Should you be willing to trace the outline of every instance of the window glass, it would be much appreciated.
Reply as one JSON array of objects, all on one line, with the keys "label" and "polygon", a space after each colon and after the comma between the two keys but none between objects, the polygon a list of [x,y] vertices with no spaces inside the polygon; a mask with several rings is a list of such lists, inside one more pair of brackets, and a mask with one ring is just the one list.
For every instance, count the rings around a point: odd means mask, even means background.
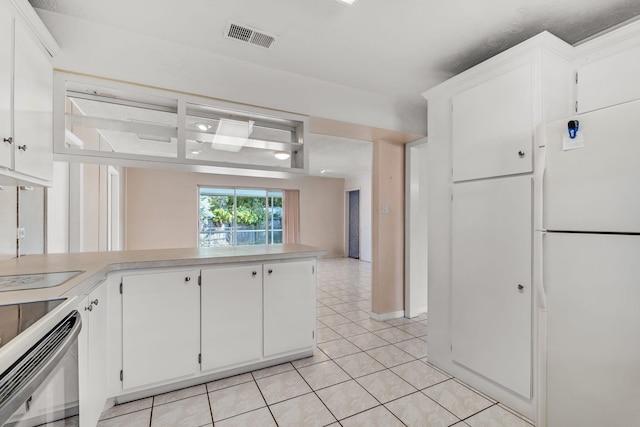
[{"label": "window glass", "polygon": [[69,86],[67,92],[66,135],[65,139],[68,147],[86,150],[148,156],[177,157],[177,100],[165,98],[145,96],[97,87],[76,84]]},{"label": "window glass", "polygon": [[302,144],[298,142],[299,122],[258,115],[248,115],[244,113],[195,104],[187,104],[186,131],[186,159],[242,164],[249,164],[272,167],[291,168],[298,152],[302,150]]},{"label": "window glass", "polygon": [[278,244],[283,243],[283,196],[282,191],[269,191],[268,196],[269,229],[269,242]]},{"label": "window glass", "polygon": [[283,215],[282,202],[283,198],[282,191],[269,191],[265,189],[240,189],[200,187],[199,232],[199,241],[200,247],[219,247],[241,245],[281,244],[283,242],[282,229]]}]

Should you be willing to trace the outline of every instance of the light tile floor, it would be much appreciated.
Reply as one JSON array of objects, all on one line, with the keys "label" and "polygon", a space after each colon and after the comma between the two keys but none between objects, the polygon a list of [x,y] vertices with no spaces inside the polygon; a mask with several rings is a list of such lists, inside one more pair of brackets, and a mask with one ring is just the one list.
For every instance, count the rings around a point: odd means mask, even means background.
[{"label": "light tile floor", "polygon": [[368,318],[371,302],[371,264],[355,260],[335,258],[318,260],[317,322],[318,352],[312,357],[116,406],[103,413],[98,427],[152,427],[175,426],[188,427],[215,426],[296,426],[384,426],[529,427],[533,425],[496,402],[478,393],[428,363],[428,324],[425,314],[413,319],[394,319],[383,323]]}]

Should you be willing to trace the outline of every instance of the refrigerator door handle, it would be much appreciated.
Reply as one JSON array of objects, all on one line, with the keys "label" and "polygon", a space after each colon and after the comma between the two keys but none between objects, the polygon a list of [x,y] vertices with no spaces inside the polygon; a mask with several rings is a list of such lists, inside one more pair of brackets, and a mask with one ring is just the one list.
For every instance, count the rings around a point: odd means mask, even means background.
[{"label": "refrigerator door handle", "polygon": [[535,233],[534,254],[534,284],[537,296],[538,308],[542,311],[547,311],[547,295],[544,283],[543,269],[544,261],[543,254],[544,238],[547,232],[543,231],[538,231]]}]

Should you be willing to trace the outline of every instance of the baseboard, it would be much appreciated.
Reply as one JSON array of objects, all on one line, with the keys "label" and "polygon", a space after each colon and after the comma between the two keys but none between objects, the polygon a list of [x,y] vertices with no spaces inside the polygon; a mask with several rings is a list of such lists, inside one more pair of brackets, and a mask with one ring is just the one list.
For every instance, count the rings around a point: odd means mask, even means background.
[{"label": "baseboard", "polygon": [[404,317],[405,316],[405,312],[406,311],[402,310],[400,311],[392,312],[379,314],[370,312],[370,318],[377,321],[384,321],[392,319]]},{"label": "baseboard", "polygon": [[[421,314],[427,313],[428,307],[426,306],[422,306],[424,307],[419,307],[416,311],[417,315],[416,313],[413,317],[420,315]],[[411,318],[413,318],[412,317],[408,317]]]}]

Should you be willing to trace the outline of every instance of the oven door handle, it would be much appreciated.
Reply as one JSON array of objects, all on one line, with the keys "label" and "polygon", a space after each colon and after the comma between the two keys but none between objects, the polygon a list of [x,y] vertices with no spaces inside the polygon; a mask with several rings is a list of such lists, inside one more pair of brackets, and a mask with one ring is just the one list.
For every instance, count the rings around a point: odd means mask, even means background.
[{"label": "oven door handle", "polygon": [[0,376],[0,425],[4,425],[8,420],[29,398],[53,371],[68,351],[76,341],[82,326],[80,314],[74,310],[51,330],[14,364]]}]

